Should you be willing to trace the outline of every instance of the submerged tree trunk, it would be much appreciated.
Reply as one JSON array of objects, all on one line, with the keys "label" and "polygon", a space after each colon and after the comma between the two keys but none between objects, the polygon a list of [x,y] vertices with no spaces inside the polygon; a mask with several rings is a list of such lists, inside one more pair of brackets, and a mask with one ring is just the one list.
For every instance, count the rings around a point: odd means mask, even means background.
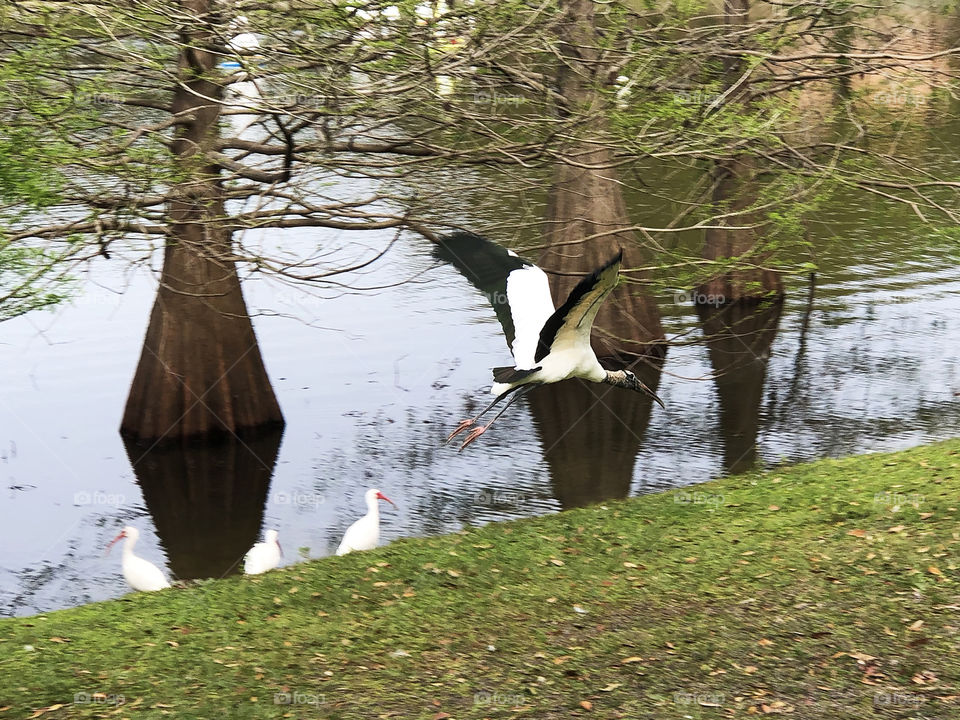
[{"label": "submerged tree trunk", "polygon": [[[721,221],[738,227],[720,227],[706,229],[703,257],[709,260],[723,260],[727,258],[744,257],[749,267],[719,274],[697,287],[697,304],[712,306],[738,302],[754,302],[773,296],[782,296],[784,291],[781,275],[762,266],[766,255],[756,247],[761,240],[754,227],[759,218],[748,212]],[[747,154],[716,161],[712,200],[716,206],[727,203],[726,212],[740,213],[755,203],[758,197],[756,159]],[[723,59],[725,86],[731,103],[742,102],[741,75],[746,67],[741,59],[727,56]],[[733,32],[749,23],[749,0],[724,0],[725,22]]]},{"label": "submerged tree trunk", "polygon": [[[622,248],[624,252],[623,268],[640,267],[644,259],[635,237],[628,229],[631,224],[608,143],[592,143],[591,138],[602,137],[606,129],[604,110],[607,99],[596,89],[607,82],[608,68],[601,55],[593,0],[566,0],[560,4],[564,14],[558,30],[562,60],[559,65],[557,85],[567,104],[557,110],[561,116],[574,115],[589,118],[577,128],[583,137],[572,142],[555,167],[546,213],[545,237],[548,247],[539,262],[550,275],[555,304],[561,303],[583,274],[597,268]],[[644,278],[624,271],[621,284],[601,307],[595,322],[592,343],[599,358],[617,358],[621,365],[646,354],[662,355],[665,347],[659,311],[652,299],[636,282]]]},{"label": "submerged tree trunk", "polygon": [[[759,218],[748,212],[734,216],[730,222],[741,227],[712,227],[705,231],[704,259],[721,260],[738,257],[747,257],[746,266],[714,276],[698,287],[696,298],[698,304],[713,306],[739,302],[754,302],[773,296],[783,296],[784,290],[780,273],[762,266],[767,254],[757,249],[762,239],[753,227],[745,227],[755,223]],[[718,204],[728,201],[727,211],[738,213],[750,207],[757,199],[756,167],[753,158],[739,157],[718,162],[714,184],[713,201]]]},{"label": "submerged tree trunk", "polygon": [[215,79],[216,55],[206,49],[211,40],[210,28],[219,25],[211,0],[183,0],[181,6],[196,21],[182,38],[180,79],[171,110],[183,118],[172,147],[182,178],[168,210],[171,224],[159,289],[121,426],[121,434],[131,440],[150,441],[203,438],[283,425],[282,415],[264,366],[243,295],[232,252],[232,233],[226,220],[219,168],[206,155],[218,135],[218,124],[223,87]]}]

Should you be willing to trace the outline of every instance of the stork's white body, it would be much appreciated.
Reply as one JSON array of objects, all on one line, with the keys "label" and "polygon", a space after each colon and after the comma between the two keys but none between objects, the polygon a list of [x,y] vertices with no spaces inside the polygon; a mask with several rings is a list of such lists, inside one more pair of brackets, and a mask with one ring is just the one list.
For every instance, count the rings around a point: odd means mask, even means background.
[{"label": "stork's white body", "polygon": [[539,367],[538,371],[517,382],[492,384],[491,393],[498,396],[520,384],[548,384],[571,378],[580,378],[597,383],[605,381],[606,372],[600,364],[592,348],[590,338],[593,322],[602,302],[616,284],[619,265],[609,273],[612,280],[600,285],[585,295],[583,305],[574,307],[554,337],[548,354],[536,361],[535,355],[542,330],[555,311],[546,274],[541,268],[531,264],[510,273],[507,278],[507,296],[516,333],[511,348],[516,368],[522,370]]},{"label": "stork's white body", "polygon": [[572,378],[579,378],[598,383],[603,382],[606,377],[606,372],[599,362],[591,346],[587,344],[574,346],[552,351],[539,362],[540,370],[530,375],[521,382],[515,383],[494,383],[491,388],[491,393],[498,396],[516,385],[534,383],[549,384]]},{"label": "stork's white body", "polygon": [[336,552],[337,555],[344,555],[350,552],[371,550],[379,545],[380,533],[380,519],[378,498],[382,498],[392,503],[376,489],[368,489],[364,495],[367,508],[367,513],[362,517],[349,526]]},{"label": "stork's white body", "polygon": [[128,525],[113,542],[126,537],[122,553],[122,572],[127,583],[136,591],[155,591],[170,587],[170,583],[159,568],[152,563],[135,555],[133,549],[139,537],[139,530]]},{"label": "stork's white body", "polygon": [[274,530],[267,530],[263,542],[257,543],[249,550],[244,559],[244,573],[250,575],[260,574],[277,567],[281,557],[281,550],[278,540],[278,532]]}]

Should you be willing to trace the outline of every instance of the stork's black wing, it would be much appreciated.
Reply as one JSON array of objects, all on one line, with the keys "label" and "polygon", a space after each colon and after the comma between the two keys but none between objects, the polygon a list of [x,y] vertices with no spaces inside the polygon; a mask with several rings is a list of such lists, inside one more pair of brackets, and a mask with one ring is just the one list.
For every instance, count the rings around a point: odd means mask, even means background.
[{"label": "stork's black wing", "polygon": [[561,307],[556,310],[545,323],[540,334],[534,361],[538,362],[551,352],[569,347],[589,347],[593,322],[602,303],[617,285],[623,250],[591,274],[585,277],[574,287]]},{"label": "stork's black wing", "polygon": [[544,324],[554,311],[546,276],[540,268],[510,251],[476,234],[465,232],[456,232],[440,239],[433,251],[437,257],[453,265],[477,288],[485,295],[493,307],[515,359],[517,368],[525,369],[534,367],[534,351]]}]

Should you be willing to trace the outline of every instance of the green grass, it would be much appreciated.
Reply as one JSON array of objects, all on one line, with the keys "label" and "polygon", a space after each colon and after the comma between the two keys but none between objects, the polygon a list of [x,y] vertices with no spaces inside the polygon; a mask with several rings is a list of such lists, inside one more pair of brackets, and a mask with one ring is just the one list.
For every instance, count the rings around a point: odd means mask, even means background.
[{"label": "green grass", "polygon": [[[723,479],[692,488],[436,537],[399,541],[377,551],[315,561],[252,578],[232,578],[0,623],[0,717],[221,718],[720,718],[780,714],[793,718],[960,718],[960,605],[957,549],[960,542],[960,442],[954,441],[898,453],[832,460]],[[77,693],[124,696],[124,705],[73,702]],[[275,705],[277,693],[291,693],[297,704]]]}]

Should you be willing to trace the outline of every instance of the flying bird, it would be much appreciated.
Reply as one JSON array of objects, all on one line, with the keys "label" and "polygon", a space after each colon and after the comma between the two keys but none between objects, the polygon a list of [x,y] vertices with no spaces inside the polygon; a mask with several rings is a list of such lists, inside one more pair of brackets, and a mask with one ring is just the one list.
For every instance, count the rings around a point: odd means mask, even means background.
[{"label": "flying bird", "polygon": [[434,252],[438,257],[451,263],[476,287],[484,293],[494,309],[514,358],[516,365],[493,368],[494,383],[491,389],[495,399],[474,418],[461,421],[448,437],[446,443],[477,423],[480,418],[507,396],[513,395],[488,424],[472,428],[461,446],[460,452],[486,431],[517,399],[536,387],[571,378],[577,378],[633,390],[650,396],[663,407],[663,401],[630,370],[606,370],[600,364],[591,346],[590,336],[594,320],[601,305],[617,285],[622,258],[622,250],[578,283],[561,306],[555,310],[546,274],[540,268],[511,251],[472,233],[457,232],[440,239]]},{"label": "flying bird", "polygon": [[336,552],[337,555],[344,555],[353,551],[363,551],[373,549],[378,545],[380,536],[379,521],[379,509],[378,500],[383,500],[397,507],[392,501],[377,489],[373,488],[367,490],[364,496],[367,508],[367,513],[348,528]]},{"label": "flying bird", "polygon": [[265,532],[263,542],[254,544],[244,557],[244,573],[250,575],[260,574],[277,567],[282,555],[282,548],[278,540],[278,531],[272,529]]},{"label": "flying bird", "polygon": [[139,531],[131,526],[125,526],[120,533],[107,545],[107,555],[115,543],[124,538],[126,539],[123,549],[122,564],[122,569],[125,580],[135,591],[154,591],[170,587],[170,583],[159,568],[149,561],[134,555],[133,549],[139,537]]}]

